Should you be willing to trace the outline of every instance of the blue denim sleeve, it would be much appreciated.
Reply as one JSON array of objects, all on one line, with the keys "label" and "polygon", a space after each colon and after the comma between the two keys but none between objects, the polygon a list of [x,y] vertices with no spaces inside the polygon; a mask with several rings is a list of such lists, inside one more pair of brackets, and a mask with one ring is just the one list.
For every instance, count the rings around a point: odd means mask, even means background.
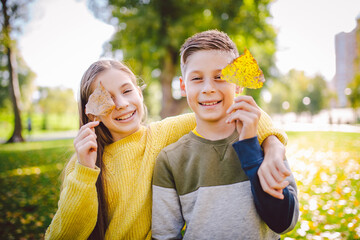
[{"label": "blue denim sleeve", "polygon": [[288,229],[292,222],[295,205],[295,201],[294,197],[287,187],[283,190],[284,199],[277,199],[264,192],[261,186],[257,172],[264,158],[263,152],[256,137],[248,139],[242,140],[234,143],[233,146],[240,160],[242,166],[251,183],[251,189],[253,196],[256,209],[263,221],[276,233],[281,233]]}]

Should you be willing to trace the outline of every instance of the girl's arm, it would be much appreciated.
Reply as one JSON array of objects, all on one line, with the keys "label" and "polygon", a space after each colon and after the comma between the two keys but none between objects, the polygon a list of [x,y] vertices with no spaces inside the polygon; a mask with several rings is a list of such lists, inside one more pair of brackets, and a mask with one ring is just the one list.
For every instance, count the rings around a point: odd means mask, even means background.
[{"label": "girl's arm", "polygon": [[[159,131],[158,133],[167,141],[165,146],[175,142],[184,135],[188,133],[196,127],[195,115],[194,113],[190,113],[166,118],[158,122],[151,124]],[[267,141],[266,138],[272,135],[276,136],[284,146],[287,142],[287,136],[284,131],[274,127],[273,123],[270,117],[260,108],[261,113],[260,120],[259,120],[257,132],[260,144],[262,144],[264,140]]]},{"label": "girl's arm", "polygon": [[195,118],[195,114],[193,113],[189,113],[187,114],[182,114],[177,116],[171,117],[166,118],[158,122],[156,122],[150,125],[151,128],[156,131],[156,135],[155,133],[154,136],[161,136],[161,149],[168,145],[173,143],[180,139],[183,136],[188,133],[195,128],[196,124]]},{"label": "girl's arm", "polygon": [[287,143],[287,136],[285,132],[278,128],[274,127],[272,120],[269,115],[260,108],[261,114],[258,124],[257,129],[257,134],[260,145],[263,145],[263,143],[266,139],[268,137],[272,135],[276,136],[281,142],[284,145],[288,144]]},{"label": "girl's arm", "polygon": [[45,239],[87,239],[93,230],[96,224],[98,211],[98,200],[96,186],[96,182],[101,170],[95,165],[97,153],[97,145],[95,131],[94,129],[100,122],[90,122],[81,127],[78,134],[74,140],[74,145],[76,153],[72,158],[66,168],[63,186],[58,204],[58,209],[45,235]]},{"label": "girl's arm", "polygon": [[97,191],[95,186],[100,170],[99,168],[94,169],[84,166],[77,162],[76,157],[73,156],[66,169],[64,182],[63,183],[63,188],[60,195],[60,199],[58,203],[58,209],[52,221],[45,234],[45,239],[87,239],[93,230],[97,221],[98,205]]}]

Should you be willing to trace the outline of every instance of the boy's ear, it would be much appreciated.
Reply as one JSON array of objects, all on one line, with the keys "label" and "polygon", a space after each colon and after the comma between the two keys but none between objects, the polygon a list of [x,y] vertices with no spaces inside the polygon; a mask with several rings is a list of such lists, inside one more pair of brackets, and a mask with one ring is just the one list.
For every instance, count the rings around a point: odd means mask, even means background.
[{"label": "boy's ear", "polygon": [[182,97],[186,97],[185,82],[182,78],[183,77],[179,77],[180,83],[181,95]]}]

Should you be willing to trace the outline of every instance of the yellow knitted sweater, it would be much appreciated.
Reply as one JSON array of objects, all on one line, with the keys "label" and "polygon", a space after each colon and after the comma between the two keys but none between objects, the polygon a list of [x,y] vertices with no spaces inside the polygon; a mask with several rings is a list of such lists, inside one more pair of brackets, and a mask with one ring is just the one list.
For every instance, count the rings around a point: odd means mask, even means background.
[{"label": "yellow knitted sweater", "polygon": [[[156,157],[162,148],[176,141],[195,127],[195,119],[194,114],[185,114],[175,117],[171,117],[158,122],[152,123],[148,126],[142,126],[138,131],[127,137],[105,147],[103,158],[104,166],[101,172],[105,180],[104,190],[107,206],[108,226],[105,239],[151,239],[151,214],[152,198],[151,187],[153,170]],[[65,177],[57,211],[45,235],[45,239],[87,239],[95,226],[97,218],[98,204],[97,193],[95,184],[101,170],[88,168],[78,163],[74,156],[67,166],[65,172]],[[266,113],[262,112],[258,127],[258,136],[260,143],[269,135],[276,135],[285,145],[287,140],[286,134],[274,128],[271,120]]]}]

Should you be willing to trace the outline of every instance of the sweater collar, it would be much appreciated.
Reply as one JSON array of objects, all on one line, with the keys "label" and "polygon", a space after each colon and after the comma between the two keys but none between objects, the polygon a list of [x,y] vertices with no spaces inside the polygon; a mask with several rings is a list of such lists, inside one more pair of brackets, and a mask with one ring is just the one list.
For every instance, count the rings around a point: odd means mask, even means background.
[{"label": "sweater collar", "polygon": [[142,125],[139,129],[139,130],[132,134],[115,142],[105,146],[105,152],[113,152],[117,149],[125,147],[129,147],[131,145],[137,144],[141,141],[140,140],[145,133],[146,131],[146,126],[144,126]]},{"label": "sweater collar", "polygon": [[191,137],[196,139],[197,140],[207,144],[216,145],[220,145],[229,144],[229,143],[234,141],[235,139],[239,137],[239,135],[236,129],[235,129],[233,133],[228,137],[223,139],[215,140],[214,141],[212,140],[206,139],[202,137],[198,136],[191,131],[189,134]]}]

